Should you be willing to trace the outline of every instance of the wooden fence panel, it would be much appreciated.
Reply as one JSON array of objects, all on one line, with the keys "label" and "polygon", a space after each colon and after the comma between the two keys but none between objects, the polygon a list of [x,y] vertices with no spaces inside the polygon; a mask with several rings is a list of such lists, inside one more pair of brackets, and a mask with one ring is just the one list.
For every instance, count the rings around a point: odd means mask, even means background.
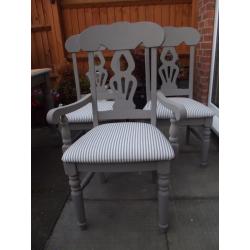
[{"label": "wooden fence panel", "polygon": [[[164,26],[194,26],[195,24],[196,0],[158,0],[154,1],[144,0],[141,1],[137,0],[105,0],[63,0],[59,1],[39,0],[32,0],[32,11],[31,15],[32,27],[31,45],[32,55],[32,68],[47,67],[52,67],[55,73],[57,69],[67,58],[69,61],[70,57],[66,52],[64,48],[65,40],[70,36],[78,33],[90,26],[98,24],[105,24],[120,21],[127,21],[131,22],[142,21],[152,21]],[[85,72],[87,70],[86,59],[86,53],[81,53],[80,57],[82,66]],[[178,53],[188,54],[188,50],[182,44],[178,49]]]}]

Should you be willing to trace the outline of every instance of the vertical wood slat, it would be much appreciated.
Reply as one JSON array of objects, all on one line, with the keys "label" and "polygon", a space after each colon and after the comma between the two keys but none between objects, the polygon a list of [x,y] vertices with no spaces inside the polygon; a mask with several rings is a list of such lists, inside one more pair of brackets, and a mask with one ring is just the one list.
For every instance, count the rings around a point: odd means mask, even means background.
[{"label": "vertical wood slat", "polygon": [[100,8],[92,8],[92,13],[93,21],[92,19],[93,25],[97,25],[101,23],[100,20]]},{"label": "vertical wood slat", "polygon": [[131,20],[130,17],[130,7],[126,6],[124,7],[122,7],[122,15],[123,21],[130,21]]},{"label": "vertical wood slat", "polygon": [[154,19],[154,10],[153,6],[146,6],[146,16],[145,14],[146,21],[152,21],[153,23]]},{"label": "vertical wood slat", "polygon": [[[48,66],[50,67],[52,66],[52,62],[51,53],[48,40],[48,36],[47,32],[41,32],[42,41],[43,45],[43,51],[45,58],[44,66]],[[40,24],[46,25],[47,23],[47,21],[45,19],[43,3],[41,0],[39,1],[37,1],[36,4]]]},{"label": "vertical wood slat", "polygon": [[192,5],[191,16],[191,20],[190,25],[193,27],[197,27],[197,0],[192,0]]},{"label": "vertical wood slat", "polygon": [[78,14],[77,9],[72,9],[70,13],[70,16],[72,24],[72,35],[77,34],[81,33],[80,32],[78,17]]},{"label": "vertical wood slat", "polygon": [[121,21],[122,21],[122,7],[116,7],[114,8],[115,10],[115,20],[116,22]]},{"label": "vertical wood slat", "polygon": [[86,27],[85,16],[84,9],[82,8],[78,8],[77,10],[77,14],[78,18],[79,28],[80,32],[84,30]]},{"label": "vertical wood slat", "polygon": [[61,12],[60,7],[58,2],[57,0],[54,4],[50,4],[51,12],[53,20],[52,31],[55,35],[56,45],[58,53],[58,63],[64,61],[64,44],[63,33],[62,28],[63,30],[63,24],[61,21]]},{"label": "vertical wood slat", "polygon": [[161,10],[161,5],[155,5],[154,8],[154,22],[155,22],[160,25],[162,25],[162,21]]},{"label": "vertical wood slat", "polygon": [[105,8],[100,8],[100,23],[103,24],[107,24],[108,23],[107,8],[103,7]]},{"label": "vertical wood slat", "polygon": [[50,2],[46,0],[42,0],[43,6],[44,17],[46,21],[51,27],[51,31],[47,32],[48,40],[48,42],[50,50],[52,62],[52,68],[55,68],[59,59],[59,58],[56,46],[56,41],[55,37],[53,33],[51,22],[50,12],[49,10],[49,6]]},{"label": "vertical wood slat", "polygon": [[115,20],[115,15],[114,8],[112,7],[108,7],[108,11],[107,9],[108,15],[108,23],[110,24],[114,22]]},{"label": "vertical wood slat", "polygon": [[165,6],[161,6],[161,14],[162,22],[162,26],[168,26],[169,24],[170,14],[169,9],[169,5],[163,5]]},{"label": "vertical wood slat", "polygon": [[85,8],[85,14],[86,28],[92,25],[93,25],[92,17],[92,13],[91,8]]},{"label": "vertical wood slat", "polygon": [[138,21],[145,21],[146,20],[145,15],[145,6],[139,6],[138,9]]},{"label": "vertical wood slat", "polygon": [[130,21],[133,22],[137,22],[138,20],[138,15],[139,17],[138,12],[138,7],[136,6],[130,6],[129,11],[130,9]]},{"label": "vertical wood slat", "polygon": [[[42,36],[40,32],[37,32],[33,34],[37,49],[39,65],[40,67],[44,67],[46,64],[45,52],[43,43],[42,38]],[[40,19],[37,8],[37,4],[35,0],[33,0],[32,3],[32,10],[33,14],[32,19],[32,24],[35,25],[39,25],[43,24],[41,19],[40,21]]]}]

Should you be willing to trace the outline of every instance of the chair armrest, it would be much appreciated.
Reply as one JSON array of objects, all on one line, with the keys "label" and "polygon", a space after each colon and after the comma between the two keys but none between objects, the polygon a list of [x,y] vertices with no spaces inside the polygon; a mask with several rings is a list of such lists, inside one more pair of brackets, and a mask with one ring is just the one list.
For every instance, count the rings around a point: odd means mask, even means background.
[{"label": "chair armrest", "polygon": [[173,112],[176,119],[178,122],[178,120],[187,118],[187,113],[185,108],[183,104],[177,103],[170,99],[165,97],[165,96],[161,91],[157,91],[157,100],[164,106],[169,109]]},{"label": "chair armrest", "polygon": [[58,124],[61,116],[74,111],[82,107],[88,103],[91,102],[92,98],[91,94],[88,94],[84,96],[84,97],[77,101],[71,104],[51,109],[47,114],[47,115],[46,119],[49,124]]}]

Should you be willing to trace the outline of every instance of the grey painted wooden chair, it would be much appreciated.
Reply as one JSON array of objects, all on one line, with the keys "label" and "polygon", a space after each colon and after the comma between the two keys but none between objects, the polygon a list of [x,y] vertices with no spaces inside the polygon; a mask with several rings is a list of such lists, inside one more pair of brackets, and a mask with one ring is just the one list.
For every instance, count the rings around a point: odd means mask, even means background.
[{"label": "grey painted wooden chair", "polygon": [[[94,128],[88,132],[67,148],[64,153],[62,159],[64,166],[65,173],[68,175],[72,198],[75,206],[78,224],[82,229],[86,228],[87,223],[85,218],[84,203],[82,195],[82,190],[86,183],[84,179],[82,186],[79,177],[79,172],[86,172],[90,173],[101,172],[111,172],[158,171],[158,178],[159,226],[162,231],[166,231],[168,227],[168,193],[170,162],[174,157],[174,151],[171,145],[167,139],[156,127],[156,80],[157,72],[156,68],[157,52],[156,47],[160,46],[164,39],[164,31],[159,25],[149,22],[141,22],[132,24],[125,22],[120,22],[109,25],[100,25],[89,28],[80,34],[69,38],[66,43],[66,49],[69,51],[83,50],[88,52],[89,72],[91,84],[91,95],[86,96],[75,103],[66,106],[53,109],[47,114],[47,120],[55,124],[65,119],[65,114],[77,110],[81,106],[91,100],[92,102]],[[94,63],[94,53],[104,48],[114,51],[111,63],[111,67],[114,73],[110,80],[110,86],[114,94],[114,102],[112,111],[102,111],[98,110],[97,99],[96,77]],[[136,109],[133,102],[133,98],[137,84],[137,80],[132,74],[135,67],[135,64],[130,50],[135,48],[140,45],[143,45],[147,57],[145,71],[147,81],[151,87],[150,93],[152,104],[152,108],[148,111]],[[120,60],[122,56],[125,57],[128,66],[126,70],[120,69]],[[109,121],[108,123],[99,125],[99,121]],[[69,128],[64,127],[64,133],[69,133]],[[151,123],[144,123],[147,118]],[[128,120],[137,120],[129,123]],[[120,122],[109,122],[114,120]]]},{"label": "grey painted wooden chair", "polygon": [[[187,126],[187,141],[189,141],[190,130],[190,126],[203,126],[203,136],[196,133],[202,141],[202,148],[201,165],[206,166],[208,162],[208,155],[210,136],[210,128],[212,124],[213,112],[205,105],[192,99],[193,95],[193,79],[194,61],[195,45],[197,45],[200,39],[200,35],[196,29],[189,27],[164,27],[165,35],[165,40],[162,46],[163,48],[160,58],[161,64],[158,70],[162,83],[160,89],[157,94],[157,125],[161,127],[165,127],[170,120],[171,123],[169,133],[169,139],[176,153],[179,151],[178,134],[178,126]],[[189,72],[188,88],[184,89],[182,88],[178,88],[176,81],[179,73],[179,68],[177,64],[178,56],[175,47],[179,45],[183,42],[190,47]],[[150,98],[149,98],[144,110],[148,110],[150,108],[151,104]]]}]

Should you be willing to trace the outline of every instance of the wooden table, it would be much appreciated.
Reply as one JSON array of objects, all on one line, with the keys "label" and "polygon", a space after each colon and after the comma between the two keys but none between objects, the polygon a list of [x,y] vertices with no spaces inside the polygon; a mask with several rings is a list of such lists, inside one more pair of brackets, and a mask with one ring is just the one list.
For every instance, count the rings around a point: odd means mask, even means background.
[{"label": "wooden table", "polygon": [[31,88],[38,86],[41,86],[44,97],[45,97],[46,105],[47,110],[48,110],[54,107],[53,99],[51,94],[50,91],[51,87],[50,85],[50,81],[49,72],[52,70],[49,68],[43,68],[41,69],[32,69],[31,72]]}]

